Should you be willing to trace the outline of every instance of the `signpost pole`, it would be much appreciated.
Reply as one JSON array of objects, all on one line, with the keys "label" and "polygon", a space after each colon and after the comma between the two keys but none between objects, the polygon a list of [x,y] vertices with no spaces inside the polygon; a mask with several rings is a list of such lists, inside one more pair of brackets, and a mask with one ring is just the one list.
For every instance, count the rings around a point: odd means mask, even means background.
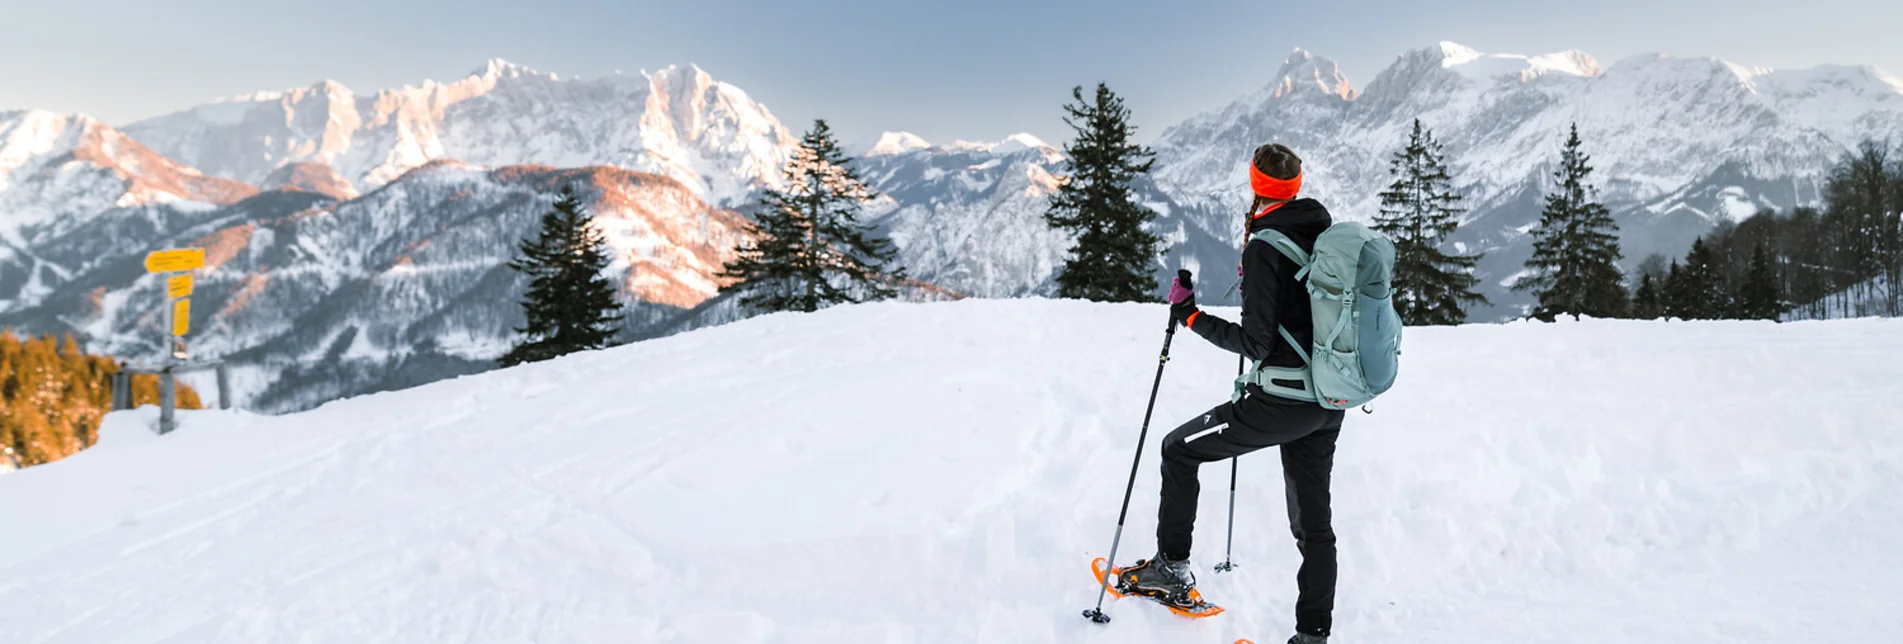
[{"label": "signpost pole", "polygon": [[174,413],[176,398],[175,377],[170,366],[166,366],[159,375],[159,386],[161,413],[159,431],[161,435],[168,433],[176,427],[176,421]]},{"label": "signpost pole", "polygon": [[131,408],[127,399],[129,387],[127,384],[128,376],[124,371],[124,366],[120,365],[119,371],[115,371],[109,378],[111,395],[110,411],[119,411]]},{"label": "signpost pole", "polygon": [[160,360],[159,387],[161,413],[159,434],[169,433],[175,428],[176,380],[174,371],[186,358],[183,337],[189,329],[189,309],[180,310],[189,306],[189,296],[193,288],[191,271],[204,265],[204,249],[172,249],[152,252],[146,256],[145,267],[149,273],[159,274],[163,277],[165,297],[164,357]]},{"label": "signpost pole", "polygon": [[169,283],[175,272],[167,272],[163,274],[167,284],[168,292],[165,299],[166,317],[166,337],[164,365],[159,381],[161,415],[159,432],[162,436],[176,428],[175,410],[176,400],[175,381],[171,369],[178,362],[175,350],[177,339],[173,332],[177,325],[175,299],[169,294]]},{"label": "signpost pole", "polygon": [[227,366],[221,362],[215,368],[216,379],[218,391],[219,403],[220,410],[228,410],[232,408],[230,396],[229,373]]}]

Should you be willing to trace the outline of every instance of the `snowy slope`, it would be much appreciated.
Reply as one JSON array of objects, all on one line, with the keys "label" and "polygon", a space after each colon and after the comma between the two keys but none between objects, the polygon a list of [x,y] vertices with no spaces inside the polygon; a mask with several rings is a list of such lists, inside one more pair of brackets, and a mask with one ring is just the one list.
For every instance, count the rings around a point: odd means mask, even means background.
[{"label": "snowy slope", "polygon": [[1478,316],[1483,319],[1516,312],[1525,297],[1507,293],[1500,283],[1520,269],[1530,250],[1526,229],[1535,222],[1566,127],[1578,122],[1601,194],[1623,228],[1626,261],[1633,265],[1655,251],[1677,256],[1716,221],[1740,219],[1764,208],[1816,203],[1828,165],[1862,139],[1887,140],[1903,137],[1903,83],[1870,67],[1822,67],[1804,70],[1749,69],[1718,59],[1641,54],[1604,67],[1586,53],[1569,51],[1538,56],[1487,54],[1452,42],[1403,53],[1359,93],[1330,60],[1298,49],[1258,92],[1164,130],[1158,143],[1158,182],[1170,197],[1199,213],[1202,226],[1213,234],[1230,229],[1247,198],[1245,162],[1254,146],[1273,141],[1289,143],[1307,160],[1307,192],[1328,202],[1338,216],[1369,222],[1378,212],[1378,192],[1392,179],[1387,161],[1418,117],[1444,145],[1458,187],[1468,200],[1464,228],[1451,240],[1465,249],[1489,252],[1479,268],[1487,294],[1500,305]]},{"label": "snowy slope", "polygon": [[[346,401],[282,418],[193,412],[179,434],[152,437],[150,409],[110,416],[101,447],[0,481],[0,642],[511,641],[756,643],[773,642],[1274,642],[1287,635],[1296,555],[1286,531],[1278,466],[1271,455],[1242,460],[1236,573],[1202,575],[1205,592],[1230,613],[1194,623],[1133,600],[1113,603],[1107,628],[1077,616],[1096,596],[1083,564],[1106,549],[1166,314],[1159,306],[975,300],[941,305],[886,304],[762,318],[602,352]],[[1561,323],[1409,330],[1403,380],[1370,417],[1355,413],[1339,449],[1334,512],[1343,558],[1339,642],[1888,642],[1903,623],[1903,549],[1903,347],[1903,325],[1892,320],[1822,323]],[[1156,489],[1154,442],[1162,431],[1225,397],[1234,359],[1187,335],[1173,349],[1130,521],[1125,557],[1145,555]],[[1206,471],[1197,565],[1205,571],[1221,548],[1224,467]]]},{"label": "snowy slope", "polygon": [[711,203],[735,204],[760,185],[778,185],[778,172],[795,138],[769,111],[737,87],[717,81],[696,66],[592,79],[568,79],[494,59],[462,79],[447,83],[434,82],[361,95],[331,80],[304,89],[240,96],[131,124],[126,131],[160,152],[212,174],[258,183],[286,164],[305,162],[328,164],[361,190],[370,190],[434,159],[451,159],[481,165],[545,164],[566,167],[610,165],[671,177]]}]

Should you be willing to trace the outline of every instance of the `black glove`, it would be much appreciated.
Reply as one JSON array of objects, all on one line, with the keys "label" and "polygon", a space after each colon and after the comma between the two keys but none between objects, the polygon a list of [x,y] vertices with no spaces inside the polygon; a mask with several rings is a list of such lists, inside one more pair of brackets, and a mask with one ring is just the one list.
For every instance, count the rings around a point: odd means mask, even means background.
[{"label": "black glove", "polygon": [[1192,317],[1199,312],[1195,299],[1191,272],[1186,269],[1180,269],[1170,289],[1168,300],[1171,306],[1172,318],[1188,326]]}]

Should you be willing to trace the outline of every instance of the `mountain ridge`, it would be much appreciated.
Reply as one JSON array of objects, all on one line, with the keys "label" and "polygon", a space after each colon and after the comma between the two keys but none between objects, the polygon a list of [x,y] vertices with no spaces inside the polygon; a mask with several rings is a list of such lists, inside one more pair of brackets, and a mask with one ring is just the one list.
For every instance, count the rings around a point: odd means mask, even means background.
[{"label": "mountain ridge", "polygon": [[[536,163],[564,166],[615,165],[671,176],[713,201],[735,203],[760,186],[777,185],[777,171],[793,141],[791,133],[739,88],[717,81],[696,65],[674,66],[637,76],[613,75],[595,79],[570,79],[494,58],[469,75],[447,83],[432,81],[361,95],[332,80],[304,88],[242,95],[127,124],[125,130],[159,152],[210,173],[255,183],[289,162],[321,162],[361,189],[372,188],[430,160],[446,157],[489,166]],[[524,111],[534,104],[546,109]]]},{"label": "mountain ridge", "polygon": [[[1172,199],[1198,212],[1189,218],[1213,236],[1232,228],[1247,200],[1245,162],[1254,146],[1271,141],[1287,143],[1307,160],[1306,192],[1327,202],[1338,217],[1370,222],[1379,210],[1377,195],[1391,179],[1386,164],[1416,117],[1436,133],[1468,210],[1450,245],[1489,253],[1477,270],[1496,306],[1478,311],[1481,320],[1521,314],[1526,298],[1499,285],[1518,273],[1528,253],[1525,231],[1536,218],[1561,138],[1569,125],[1577,122],[1597,171],[1591,178],[1622,228],[1628,267],[1654,252],[1677,255],[1708,227],[1766,209],[1818,204],[1825,170],[1863,138],[1903,140],[1903,92],[1878,70],[1850,73],[1832,68],[1746,71],[1719,59],[1640,54],[1603,66],[1582,51],[1533,56],[1486,54],[1452,42],[1405,51],[1358,92],[1326,61],[1300,49],[1260,90],[1167,128],[1157,140],[1157,183]],[[1329,78],[1327,83],[1294,83],[1294,79]]]}]

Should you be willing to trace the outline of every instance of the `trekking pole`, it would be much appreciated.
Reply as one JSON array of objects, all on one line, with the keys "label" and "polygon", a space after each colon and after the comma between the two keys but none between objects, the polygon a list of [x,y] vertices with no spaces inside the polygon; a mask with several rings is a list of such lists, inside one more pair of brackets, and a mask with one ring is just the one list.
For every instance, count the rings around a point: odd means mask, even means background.
[{"label": "trekking pole", "polygon": [[[1147,439],[1147,433],[1164,369],[1169,359],[1169,350],[1177,324],[1175,317],[1172,312],[1166,331],[1166,335],[1159,358],[1159,362],[1140,432],[1139,438],[1109,555],[1106,561],[1106,571],[1100,580],[1100,591],[1095,608],[1083,611],[1082,615],[1096,623],[1102,624],[1110,622],[1110,617],[1102,612],[1101,608],[1114,573],[1115,557],[1127,516],[1127,511],[1140,465],[1141,454]],[[1190,282],[1190,271],[1179,268],[1179,278],[1186,284]]]},{"label": "trekking pole", "polygon": [[1229,500],[1229,511],[1227,537],[1224,561],[1214,566],[1217,573],[1231,571],[1236,567],[1232,560],[1233,542],[1235,522],[1234,523],[1236,500],[1237,483],[1239,468],[1239,457],[1232,457],[1232,467]]},{"label": "trekking pole", "polygon": [[[1228,522],[1224,561],[1214,567],[1215,572],[1220,573],[1229,571],[1235,568],[1232,558],[1237,481],[1239,476],[1239,456],[1232,458],[1232,468],[1229,494]],[[1237,376],[1239,381],[1245,371],[1246,355],[1238,355],[1238,363]],[[1239,263],[1238,270],[1238,279],[1228,292],[1233,295],[1242,283],[1242,269]],[[1245,253],[1249,237],[1248,220],[1244,220],[1243,247]]]},{"label": "trekking pole", "polygon": [[[1235,508],[1236,500],[1237,482],[1239,474],[1239,456],[1232,458],[1232,467],[1229,496],[1227,539],[1224,561],[1216,565],[1213,569],[1218,573],[1230,571],[1236,567],[1232,560]],[[1238,355],[1238,379],[1244,373],[1246,357]]]}]

